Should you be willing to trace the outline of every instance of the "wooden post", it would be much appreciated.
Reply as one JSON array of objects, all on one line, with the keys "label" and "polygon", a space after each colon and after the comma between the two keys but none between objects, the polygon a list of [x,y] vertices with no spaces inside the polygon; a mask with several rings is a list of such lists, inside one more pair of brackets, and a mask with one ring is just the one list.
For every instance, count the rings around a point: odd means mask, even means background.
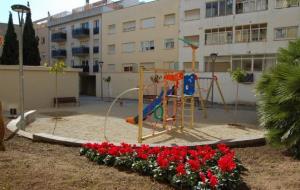
[{"label": "wooden post", "polygon": [[219,84],[218,80],[215,81],[219,92],[221,97],[222,101],[223,102],[225,111],[229,111],[226,104],[225,99],[221,90],[221,88]]},{"label": "wooden post", "polygon": [[2,105],[0,100],[0,151],[5,151],[4,141],[5,129],[4,125],[4,121],[2,113]]},{"label": "wooden post", "polygon": [[138,143],[142,143],[142,136],[143,120],[143,98],[144,82],[144,71],[142,67],[140,67],[139,70],[139,90],[138,97],[139,95],[138,104]]},{"label": "wooden post", "polygon": [[167,80],[164,79],[164,86],[163,101],[163,126],[166,130],[167,124],[168,111],[167,98],[167,90],[168,92],[167,86],[168,82],[167,84]]},{"label": "wooden post", "polygon": [[180,128],[181,132],[183,132],[184,126],[184,106],[185,102],[183,101],[185,101],[184,94],[184,81],[182,81],[182,85],[181,96],[181,124]]}]

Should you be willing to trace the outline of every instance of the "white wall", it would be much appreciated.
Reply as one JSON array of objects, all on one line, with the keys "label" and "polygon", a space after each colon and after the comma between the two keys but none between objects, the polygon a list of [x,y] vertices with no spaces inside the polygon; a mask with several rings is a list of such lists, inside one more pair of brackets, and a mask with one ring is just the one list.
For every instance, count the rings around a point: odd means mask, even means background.
[{"label": "white wall", "polygon": [[[125,90],[138,87],[139,77],[139,73],[103,73],[103,77],[111,76],[112,79],[110,84],[111,88],[111,97],[116,97]],[[214,73],[218,78],[219,83],[221,87],[226,103],[230,104],[234,104],[235,100],[236,88],[236,83],[232,81],[231,77],[229,73]],[[256,99],[254,90],[255,86],[255,82],[251,84],[240,84],[239,89],[239,102],[245,104],[256,104]],[[206,97],[208,87],[210,81],[206,80],[201,80],[200,84],[202,89],[202,93],[203,97]],[[101,77],[98,73],[96,77],[97,79],[97,97],[101,97]],[[214,93],[214,101],[218,103],[222,103],[222,101],[215,84]],[[145,86],[152,84],[150,80],[150,76],[154,75],[154,73],[145,73],[145,83],[144,81]],[[137,91],[131,92],[122,98],[137,99],[138,95]],[[104,97],[108,97],[108,93],[107,84],[103,80],[103,93]],[[154,94],[155,91],[153,87],[151,87],[143,92],[145,94]],[[198,73],[197,76],[202,77],[210,77],[212,73]],[[254,78],[256,82],[259,79],[261,75],[260,73],[254,73]],[[161,88],[161,84],[158,87],[158,94]],[[195,96],[198,96],[198,93],[196,92]]]}]

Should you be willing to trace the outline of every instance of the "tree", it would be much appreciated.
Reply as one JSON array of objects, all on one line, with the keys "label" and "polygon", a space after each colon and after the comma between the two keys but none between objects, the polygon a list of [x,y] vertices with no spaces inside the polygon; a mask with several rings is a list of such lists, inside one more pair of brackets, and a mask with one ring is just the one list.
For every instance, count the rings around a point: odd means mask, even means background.
[{"label": "tree", "polygon": [[111,76],[106,77],[108,78],[103,78],[103,80],[107,83],[108,87],[108,95],[110,99],[111,93],[110,84],[111,80]]},{"label": "tree", "polygon": [[[57,111],[58,108],[58,74],[63,73],[65,68],[66,68],[66,66],[64,62],[65,61],[60,61],[56,62],[51,68],[50,66],[49,72],[55,74],[55,107]],[[56,128],[58,117],[57,113],[55,119],[56,120],[54,129],[53,130],[53,135]]]},{"label": "tree", "polygon": [[232,80],[236,82],[236,89],[235,106],[235,124],[237,121],[237,112],[238,108],[239,94],[239,84],[242,83],[246,75],[246,72],[243,70],[239,68],[238,68],[235,70],[230,72]]},{"label": "tree", "polygon": [[19,61],[18,59],[19,55],[18,44],[17,35],[16,35],[13,23],[12,15],[10,12],[9,16],[7,32],[6,31],[5,38],[3,48],[3,50],[0,64],[5,65],[18,65]]},{"label": "tree", "polygon": [[38,37],[35,36],[35,32],[31,18],[31,12],[30,12],[26,14],[26,18],[24,27],[23,36],[23,55],[24,65],[39,66],[40,66],[40,62],[41,60],[39,51],[38,47],[39,41]]},{"label": "tree", "polygon": [[287,49],[280,49],[278,59],[279,63],[268,72],[264,73],[262,77],[259,81],[256,88],[259,97],[258,108],[260,124],[268,130],[267,139],[272,145],[279,146],[284,146],[296,157],[300,159],[300,84],[300,39],[290,43]]}]

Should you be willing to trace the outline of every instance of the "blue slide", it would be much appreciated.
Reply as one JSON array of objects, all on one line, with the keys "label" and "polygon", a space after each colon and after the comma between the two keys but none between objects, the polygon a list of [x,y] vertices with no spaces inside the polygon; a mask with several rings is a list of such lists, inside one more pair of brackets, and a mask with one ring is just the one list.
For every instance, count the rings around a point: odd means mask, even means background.
[{"label": "blue slide", "polygon": [[[150,115],[151,115],[156,107],[162,104],[163,97],[164,93],[164,91],[162,91],[158,97],[152,102],[144,108],[143,113],[143,120],[145,120],[149,114]],[[167,91],[167,95],[171,95],[174,94],[174,88],[175,90],[174,85],[172,88]],[[138,123],[138,119],[139,119],[137,115],[135,118],[134,116],[134,124],[137,124]]]}]

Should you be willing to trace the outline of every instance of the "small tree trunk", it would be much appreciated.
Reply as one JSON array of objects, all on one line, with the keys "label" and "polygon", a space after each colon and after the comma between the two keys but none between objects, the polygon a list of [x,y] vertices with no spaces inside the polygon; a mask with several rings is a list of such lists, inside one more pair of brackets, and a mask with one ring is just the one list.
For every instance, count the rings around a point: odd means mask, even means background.
[{"label": "small tree trunk", "polygon": [[58,75],[56,72],[55,77],[56,77],[55,80],[55,101],[56,99],[55,103],[55,107],[57,110],[58,106]]},{"label": "small tree trunk", "polygon": [[239,84],[237,81],[236,86],[236,90],[235,105],[235,114],[234,118],[236,118],[234,120],[236,124],[237,122],[237,114],[238,108],[239,94]]},{"label": "small tree trunk", "polygon": [[4,140],[5,132],[4,121],[2,113],[2,105],[0,101],[0,151],[5,151]]}]

